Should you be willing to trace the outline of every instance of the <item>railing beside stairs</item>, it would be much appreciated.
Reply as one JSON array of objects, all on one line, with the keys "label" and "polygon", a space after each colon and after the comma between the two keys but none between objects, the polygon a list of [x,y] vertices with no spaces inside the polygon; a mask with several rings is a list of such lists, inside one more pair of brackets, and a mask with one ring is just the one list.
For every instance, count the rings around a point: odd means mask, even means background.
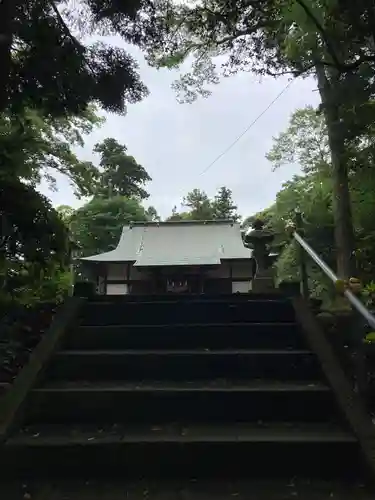
[{"label": "railing beside stairs", "polygon": [[[296,222],[288,224],[287,230],[298,246],[299,252],[298,258],[300,270],[300,293],[307,302],[310,298],[306,256],[310,257],[322,272],[336,287],[340,283],[344,285],[341,290],[350,305],[355,317],[354,324],[354,332],[348,332],[352,339],[351,346],[345,345],[343,332],[339,331],[330,339],[344,369],[353,382],[369,410],[374,414],[375,410],[375,394],[371,394],[370,381],[375,379],[375,353],[374,346],[367,346],[364,342],[364,338],[368,329],[375,331],[375,317],[355,293],[347,286],[339,278],[303,237],[303,227],[302,214],[296,210]],[[349,331],[353,327],[346,325]]]},{"label": "railing beside stairs", "polygon": [[[300,254],[300,261],[301,281],[302,293],[305,298],[308,298],[309,294],[308,285],[308,277],[304,257],[303,251],[314,261],[325,275],[335,284],[339,282],[339,278],[332,270],[304,239],[298,231],[298,226],[295,228],[292,227],[292,236],[297,243],[302,251]],[[347,288],[342,291],[351,305],[367,322],[375,331],[375,316],[371,313],[357,296],[348,288]],[[297,217],[301,216],[297,211]]]},{"label": "railing beside stairs", "polygon": [[[358,439],[360,445],[371,476],[375,478],[375,454],[374,407],[372,403],[375,399],[369,387],[369,371],[375,379],[375,366],[369,366],[367,359],[366,345],[363,341],[365,323],[375,331],[375,317],[366,307],[350,288],[344,287],[340,290],[348,301],[356,317],[363,321],[356,321],[356,334],[353,342],[349,349],[352,364],[349,374],[347,370],[348,365],[344,355],[342,357],[344,340],[340,335],[342,331],[337,331],[333,342],[324,330],[322,325],[309,305],[309,287],[306,260],[306,256],[310,257],[327,278],[334,283],[336,289],[340,281],[338,277],[333,271],[306,241],[303,237],[302,214],[296,211],[297,219],[295,224],[290,224],[288,230],[292,240],[298,245],[299,253],[300,277],[300,294],[293,297],[292,301],[296,314],[296,318],[302,326],[309,345],[316,354],[329,383],[335,394],[338,404],[351,428]],[[340,349],[336,349],[341,342]]]}]

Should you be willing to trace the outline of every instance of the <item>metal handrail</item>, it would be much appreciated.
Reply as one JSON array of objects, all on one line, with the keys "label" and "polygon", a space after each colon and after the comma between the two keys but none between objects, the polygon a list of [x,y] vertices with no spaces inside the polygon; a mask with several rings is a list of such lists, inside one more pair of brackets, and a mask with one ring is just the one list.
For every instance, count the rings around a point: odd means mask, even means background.
[{"label": "metal handrail", "polygon": [[[329,278],[335,283],[338,281],[338,277],[336,275],[328,265],[323,261],[306,241],[299,235],[297,231],[294,231],[293,237],[321,269],[326,275]],[[375,329],[375,317],[365,306],[350,290],[346,289],[344,292],[344,294],[347,298],[353,307],[365,318],[370,326]]]}]

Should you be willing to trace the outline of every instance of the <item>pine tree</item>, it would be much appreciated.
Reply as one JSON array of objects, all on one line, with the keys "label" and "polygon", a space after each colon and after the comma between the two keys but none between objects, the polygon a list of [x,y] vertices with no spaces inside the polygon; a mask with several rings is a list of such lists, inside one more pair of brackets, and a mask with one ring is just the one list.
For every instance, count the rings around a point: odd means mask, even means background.
[{"label": "pine tree", "polygon": [[237,212],[237,207],[234,203],[232,197],[232,192],[228,187],[222,186],[218,191],[216,195],[212,204],[213,212],[213,219],[231,219],[237,222],[241,218]]}]

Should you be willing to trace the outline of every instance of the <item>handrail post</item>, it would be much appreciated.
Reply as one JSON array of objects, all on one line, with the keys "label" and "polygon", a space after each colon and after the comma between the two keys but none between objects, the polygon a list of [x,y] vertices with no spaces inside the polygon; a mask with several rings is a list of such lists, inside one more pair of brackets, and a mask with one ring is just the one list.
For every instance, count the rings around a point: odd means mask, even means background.
[{"label": "handrail post", "polygon": [[[309,298],[308,273],[307,274],[306,257],[305,252],[301,245],[298,245],[298,257],[300,269],[300,275],[301,291],[302,295],[305,299]],[[304,236],[303,222],[301,210],[295,209],[295,223],[297,232],[302,236]]]}]

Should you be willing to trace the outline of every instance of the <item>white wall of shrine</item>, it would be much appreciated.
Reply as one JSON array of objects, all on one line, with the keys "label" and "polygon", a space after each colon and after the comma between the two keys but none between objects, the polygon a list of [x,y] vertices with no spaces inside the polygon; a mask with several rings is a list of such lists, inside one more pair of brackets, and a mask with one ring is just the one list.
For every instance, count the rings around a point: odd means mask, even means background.
[{"label": "white wall of shrine", "polygon": [[[128,280],[135,281],[144,281],[149,279],[149,274],[134,267],[133,264],[121,263],[110,263],[106,264],[106,277],[99,276],[98,293],[104,293],[104,279],[107,283],[106,293],[110,295],[119,295],[129,293],[129,285],[125,283],[109,283],[115,281],[119,282]],[[207,270],[204,275],[209,279],[230,279],[232,282],[232,292],[246,293],[251,290],[251,282],[253,270],[253,263],[251,259],[247,261],[224,261],[220,266],[215,269]]]}]

